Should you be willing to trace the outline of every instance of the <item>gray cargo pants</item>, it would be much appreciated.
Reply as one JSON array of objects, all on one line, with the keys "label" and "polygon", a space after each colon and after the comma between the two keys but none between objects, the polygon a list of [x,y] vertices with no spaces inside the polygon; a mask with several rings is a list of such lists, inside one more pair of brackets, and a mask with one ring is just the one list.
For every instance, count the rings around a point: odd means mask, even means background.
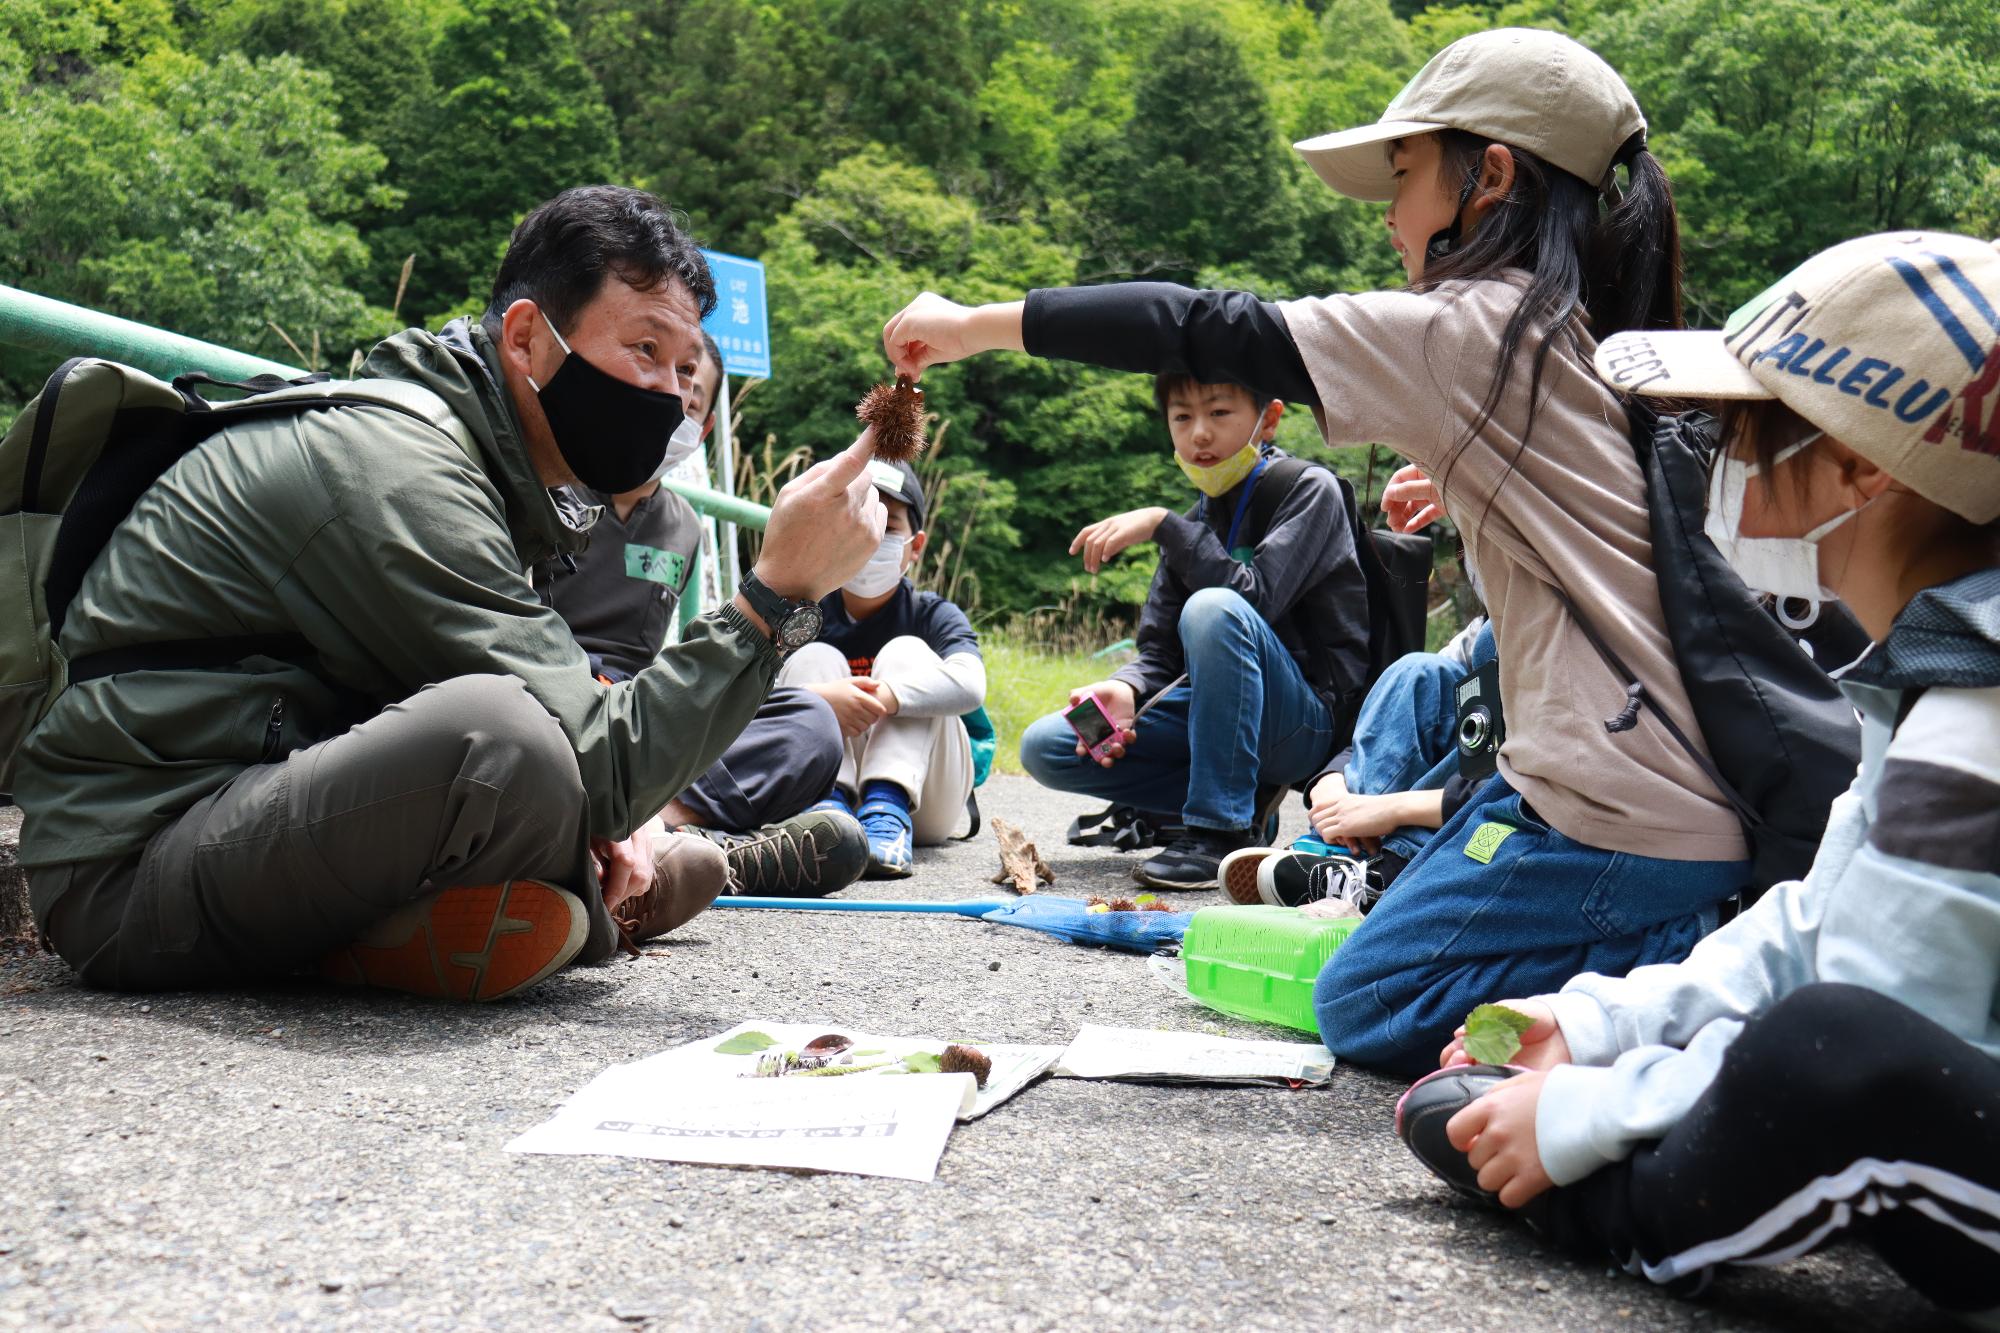
[{"label": "gray cargo pants", "polygon": [[181,990],[298,974],[408,902],[438,888],[532,877],[580,893],[592,915],[584,959],[607,955],[615,935],[588,856],[584,791],[572,746],[553,717],[512,677],[470,676],[432,685],[341,735],[246,771],[154,836],[141,852],[29,871],[35,901],[51,903],[42,927],[58,953],[91,985],[118,990]]}]

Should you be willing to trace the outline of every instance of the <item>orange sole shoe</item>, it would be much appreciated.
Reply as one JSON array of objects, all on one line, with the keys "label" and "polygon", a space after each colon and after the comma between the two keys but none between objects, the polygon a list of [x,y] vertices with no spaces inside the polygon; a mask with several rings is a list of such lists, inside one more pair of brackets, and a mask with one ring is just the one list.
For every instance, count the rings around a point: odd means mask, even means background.
[{"label": "orange sole shoe", "polygon": [[440,891],[392,915],[351,944],[329,954],[319,967],[322,975],[338,983],[389,989],[437,999],[478,1002],[495,1000],[529,988],[567,964],[582,947],[588,932],[588,911],[575,895],[538,881],[518,880],[496,885],[455,887]]},{"label": "orange sole shoe", "polygon": [[1222,859],[1218,868],[1218,885],[1233,902],[1243,905],[1256,905],[1263,901],[1259,894],[1257,879],[1259,866],[1276,852],[1273,848],[1265,846],[1251,846],[1232,851]]}]

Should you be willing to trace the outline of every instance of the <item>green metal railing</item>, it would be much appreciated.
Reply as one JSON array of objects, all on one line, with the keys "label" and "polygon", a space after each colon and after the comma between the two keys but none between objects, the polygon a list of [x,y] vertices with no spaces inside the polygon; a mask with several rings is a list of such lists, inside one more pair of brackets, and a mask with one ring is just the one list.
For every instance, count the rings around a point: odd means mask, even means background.
[{"label": "green metal railing", "polygon": [[[51,371],[60,360],[81,354],[125,363],[167,380],[187,371],[201,371],[218,378],[238,380],[268,373],[291,379],[306,372],[296,367],[0,284],[0,344],[46,355]],[[769,508],[707,488],[670,481],[666,485],[687,500],[697,511],[759,532],[767,526]]]}]

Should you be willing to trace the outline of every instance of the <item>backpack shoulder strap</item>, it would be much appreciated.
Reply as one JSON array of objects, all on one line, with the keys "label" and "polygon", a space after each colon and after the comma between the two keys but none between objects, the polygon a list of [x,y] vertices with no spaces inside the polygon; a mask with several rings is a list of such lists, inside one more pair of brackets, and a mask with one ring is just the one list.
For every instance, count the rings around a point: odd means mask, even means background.
[{"label": "backpack shoulder strap", "polygon": [[1325,466],[1312,460],[1289,455],[1271,461],[1259,476],[1251,496],[1246,518],[1250,532],[1258,538],[1268,532],[1277,510],[1291,493],[1299,478],[1311,469]]},{"label": "backpack shoulder strap", "polygon": [[295,384],[233,403],[217,405],[216,412],[225,414],[303,411],[319,408],[364,405],[384,407],[423,422],[448,437],[476,463],[479,457],[476,442],[467,426],[436,392],[410,380],[374,379]]}]

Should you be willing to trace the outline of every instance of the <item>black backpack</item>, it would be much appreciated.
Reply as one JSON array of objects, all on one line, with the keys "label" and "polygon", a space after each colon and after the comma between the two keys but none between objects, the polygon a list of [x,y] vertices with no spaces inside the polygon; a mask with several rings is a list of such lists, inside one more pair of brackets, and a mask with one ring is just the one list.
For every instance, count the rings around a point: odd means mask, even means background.
[{"label": "black backpack", "polygon": [[1327,471],[1338,484],[1350,531],[1365,537],[1356,541],[1356,553],[1366,584],[1368,603],[1369,657],[1366,677],[1338,725],[1338,747],[1344,748],[1351,739],[1353,722],[1364,696],[1388,666],[1406,654],[1425,650],[1428,613],[1428,588],[1434,560],[1434,544],[1428,532],[1402,534],[1367,526],[1361,519],[1354,490],[1346,478],[1314,460],[1289,455],[1272,462],[1261,475],[1250,502],[1249,515],[1251,531],[1267,531],[1278,509],[1301,475],[1313,467]]},{"label": "black backpack", "polygon": [[[1810,624],[1787,623],[1770,599],[1748,588],[1704,533],[1709,467],[1718,442],[1718,422],[1706,412],[1661,416],[1639,402],[1629,404],[1632,443],[1646,481],[1654,559],[1668,635],[1707,753],[1706,757],[1662,712],[1654,711],[1676,742],[1698,763],[1737,811],[1752,853],[1752,886],[1746,901],[1776,883],[1803,877],[1817,852],[1832,802],[1850,786],[1859,764],[1860,730],[1853,708],[1827,672],[1857,658],[1869,642],[1857,621],[1838,603],[1824,603]],[[1605,726],[1615,733],[1633,728],[1647,692],[1641,683],[1558,589],[1596,651],[1627,685],[1628,705]]]}]

